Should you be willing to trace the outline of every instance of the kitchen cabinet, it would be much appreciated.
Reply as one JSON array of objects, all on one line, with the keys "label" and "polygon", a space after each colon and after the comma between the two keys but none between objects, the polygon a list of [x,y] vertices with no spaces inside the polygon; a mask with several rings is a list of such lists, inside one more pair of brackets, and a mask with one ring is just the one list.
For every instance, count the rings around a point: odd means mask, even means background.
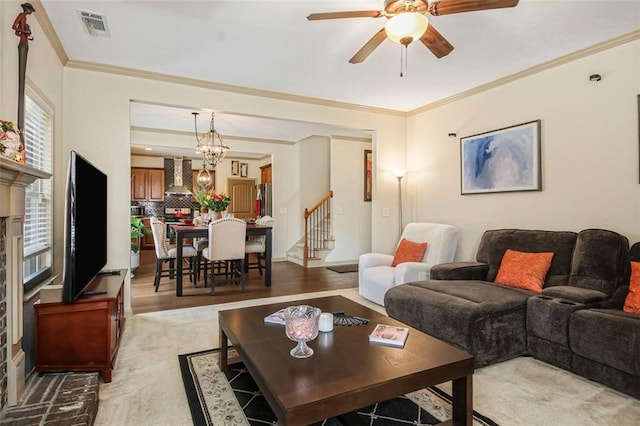
[{"label": "kitchen cabinet", "polygon": [[131,201],[164,201],[164,169],[137,168],[131,168]]},{"label": "kitchen cabinet", "polygon": [[263,184],[272,183],[272,166],[273,165],[270,164],[260,167],[261,171],[261,183]]},{"label": "kitchen cabinet", "polygon": [[118,275],[98,275],[87,289],[99,293],[91,296],[82,296],[73,303],[42,303],[38,302],[34,304],[36,329],[35,345],[36,353],[36,371],[40,373],[57,372],[68,372],[99,371],[105,383],[111,382],[111,376],[124,328],[125,319],[124,308],[124,281],[127,270],[123,268]]}]

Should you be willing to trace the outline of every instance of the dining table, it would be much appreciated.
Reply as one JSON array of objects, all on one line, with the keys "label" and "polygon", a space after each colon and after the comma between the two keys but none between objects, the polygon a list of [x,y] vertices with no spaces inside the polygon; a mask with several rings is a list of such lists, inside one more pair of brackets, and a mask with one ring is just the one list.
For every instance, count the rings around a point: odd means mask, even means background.
[{"label": "dining table", "polygon": [[[183,280],[183,256],[182,256],[184,240],[190,238],[208,238],[208,225],[203,225],[171,224],[169,228],[176,238],[176,297],[182,296]],[[248,223],[246,230],[247,237],[265,235],[265,263],[264,282],[266,287],[271,287],[272,245],[272,226],[260,225]]]}]

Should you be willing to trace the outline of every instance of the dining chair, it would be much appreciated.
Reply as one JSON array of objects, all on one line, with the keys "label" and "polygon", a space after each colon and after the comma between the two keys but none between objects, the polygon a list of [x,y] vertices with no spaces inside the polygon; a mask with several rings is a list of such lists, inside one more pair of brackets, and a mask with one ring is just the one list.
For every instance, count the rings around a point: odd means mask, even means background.
[{"label": "dining chair", "polygon": [[209,243],[207,248],[202,251],[202,254],[211,268],[211,274],[207,273],[208,267],[205,263],[205,285],[208,278],[211,277],[211,294],[215,295],[215,276],[214,269],[216,262],[225,262],[230,266],[230,270],[225,275],[224,282],[231,282],[235,284],[241,283],[242,292],[245,292],[245,285],[244,262],[245,254],[246,222],[240,219],[232,218],[223,218],[211,222],[209,225]]},{"label": "dining chair", "polygon": [[[246,241],[245,246],[245,270],[254,269],[258,269],[261,277],[263,273],[262,270],[265,265],[266,257],[265,251],[266,251],[266,235],[260,235]],[[274,220],[272,217],[267,215],[257,219],[255,223],[258,225],[269,226],[273,226]],[[256,262],[250,262],[251,255],[255,255]]]},{"label": "dining chair", "polygon": [[[156,264],[156,268],[154,280],[154,286],[156,293],[158,290],[161,277],[174,278],[176,273],[175,263],[177,256],[177,251],[176,247],[172,247],[166,237],[166,224],[157,218],[152,217],[150,222],[154,241],[155,254],[157,259]],[[197,255],[196,249],[190,245],[184,245],[182,252],[183,259],[189,258],[189,266],[188,270],[184,270],[183,273],[188,273],[192,282],[197,286],[197,279],[194,261]],[[169,264],[167,268],[163,269],[165,264]]]}]

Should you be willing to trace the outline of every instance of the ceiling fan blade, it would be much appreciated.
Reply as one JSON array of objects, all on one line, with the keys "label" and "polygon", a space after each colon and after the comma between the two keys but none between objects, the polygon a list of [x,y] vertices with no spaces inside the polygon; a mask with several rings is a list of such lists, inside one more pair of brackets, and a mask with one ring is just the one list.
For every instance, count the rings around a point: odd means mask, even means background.
[{"label": "ceiling fan blade", "polygon": [[363,62],[386,38],[387,36],[384,28],[383,28],[375,34],[353,57],[348,61],[353,64],[354,64]]},{"label": "ceiling fan blade", "polygon": [[354,18],[365,17],[376,18],[380,17],[385,16],[383,11],[375,10],[367,10],[363,11],[349,11],[339,12],[317,13],[313,13],[307,16],[307,19],[311,21],[316,20],[338,19],[347,18]]},{"label": "ceiling fan blade", "polygon": [[482,1],[474,0],[441,0],[437,1],[429,2],[429,13],[434,16],[453,14],[457,13],[477,11],[504,8],[514,7],[518,4],[519,0],[486,0]]},{"label": "ceiling fan blade", "polygon": [[420,40],[437,58],[441,58],[449,54],[454,48],[435,28],[430,22],[427,29],[423,35],[421,36]]}]

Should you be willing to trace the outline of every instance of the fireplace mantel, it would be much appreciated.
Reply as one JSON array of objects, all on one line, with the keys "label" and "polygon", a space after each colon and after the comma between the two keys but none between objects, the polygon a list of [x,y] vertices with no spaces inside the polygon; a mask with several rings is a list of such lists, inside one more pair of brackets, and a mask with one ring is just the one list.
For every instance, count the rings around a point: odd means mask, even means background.
[{"label": "fireplace mantel", "polygon": [[5,326],[0,329],[0,340],[3,346],[0,350],[4,351],[4,355],[0,358],[3,364],[0,369],[3,376],[0,380],[0,406],[17,404],[25,385],[24,354],[21,347],[23,334],[23,290],[22,273],[23,247],[22,240],[25,209],[25,193],[27,187],[38,179],[49,179],[52,175],[27,165],[17,163],[11,160],[0,157],[0,239],[2,243],[0,247],[0,268],[4,268],[4,274],[0,274],[0,293],[4,298],[0,303],[6,305],[0,311],[4,314],[0,321]]},{"label": "fireplace mantel", "polygon": [[51,177],[51,174],[27,165],[21,164],[11,160],[1,157],[0,158],[0,186],[20,186],[25,187],[32,183],[37,179],[47,179]]}]

